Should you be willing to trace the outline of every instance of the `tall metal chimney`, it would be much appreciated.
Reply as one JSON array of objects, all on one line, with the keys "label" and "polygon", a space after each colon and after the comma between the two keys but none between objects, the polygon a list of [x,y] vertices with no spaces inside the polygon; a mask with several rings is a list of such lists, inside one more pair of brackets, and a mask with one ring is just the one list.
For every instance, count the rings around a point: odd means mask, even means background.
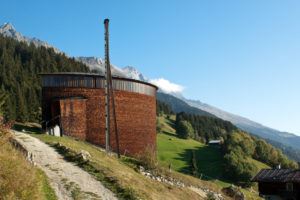
[{"label": "tall metal chimney", "polygon": [[108,31],[109,25],[109,19],[105,19],[104,21],[105,31],[105,147],[107,152],[111,151],[110,150],[110,95],[109,97],[110,94],[109,89],[110,91],[109,84],[109,72],[110,68],[109,51],[109,29]]},{"label": "tall metal chimney", "polygon": [[106,108],[105,106],[106,113],[105,117],[106,127],[106,151],[109,152],[110,150],[110,124],[111,126],[110,119],[111,119],[110,114],[110,103],[111,101],[112,109],[112,116],[114,124],[115,137],[116,147],[118,158],[120,158],[119,143],[119,136],[117,122],[115,106],[114,92],[113,87],[112,81],[112,77],[110,65],[109,52],[109,33],[108,29],[109,25],[109,19],[105,19],[104,21],[105,29],[105,92],[106,100],[105,98]]}]

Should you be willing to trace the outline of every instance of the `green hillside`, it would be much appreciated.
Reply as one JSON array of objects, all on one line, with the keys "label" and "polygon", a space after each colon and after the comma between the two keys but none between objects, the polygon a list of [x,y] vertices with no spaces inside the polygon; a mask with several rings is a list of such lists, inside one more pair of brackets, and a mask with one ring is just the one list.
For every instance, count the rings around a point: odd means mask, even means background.
[{"label": "green hillside", "polygon": [[190,167],[190,163],[192,158],[192,151],[195,151],[196,153],[198,163],[199,171],[207,176],[219,178],[222,173],[222,157],[221,153],[219,149],[213,148],[191,139],[181,139],[172,134],[161,133],[157,135],[158,154],[158,158],[162,165],[167,166],[171,165],[173,170],[179,171],[185,173],[191,173]]},{"label": "green hillside", "polygon": [[[175,120],[175,116],[168,117],[164,116],[160,116],[158,119],[158,123],[161,128],[157,135],[157,142],[158,160],[161,165],[167,167],[171,164],[171,168],[176,171],[187,174],[192,174],[191,166],[192,152],[195,151],[199,175],[198,176],[202,179],[211,181],[216,184],[220,187],[227,187],[233,183],[223,178],[223,156],[220,149],[206,145],[202,143],[192,139],[182,139],[177,137],[174,127]],[[260,199],[256,192],[250,189],[242,189],[242,190],[246,197],[246,199]],[[269,168],[269,166],[251,158],[247,158],[251,163],[256,166],[258,170],[265,168]]]},{"label": "green hillside", "polygon": [[[217,179],[224,180],[222,175],[223,173],[223,158],[221,150],[215,147],[211,147],[195,140],[189,139],[181,139],[176,136],[175,131],[172,127],[174,124],[174,117],[168,119],[163,116],[158,117],[158,121],[161,125],[162,129],[157,136],[158,159],[161,164],[167,167],[171,164],[172,169],[183,173],[192,174],[191,167],[192,152],[195,151],[198,169],[199,175],[204,179],[212,180],[213,179]],[[269,167],[267,165],[251,158],[248,158],[258,169],[267,168]]]}]

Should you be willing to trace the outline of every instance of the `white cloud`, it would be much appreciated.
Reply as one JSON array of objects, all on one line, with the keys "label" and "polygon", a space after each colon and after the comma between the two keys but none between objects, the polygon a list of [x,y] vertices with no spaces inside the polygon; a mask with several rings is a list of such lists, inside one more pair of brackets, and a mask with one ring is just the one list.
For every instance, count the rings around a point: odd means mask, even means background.
[{"label": "white cloud", "polygon": [[160,88],[163,92],[170,93],[182,93],[182,92],[184,89],[184,87],[180,85],[170,82],[170,81],[163,78],[158,78],[160,79],[154,79],[150,80],[150,84],[151,83],[159,87],[159,90]]}]

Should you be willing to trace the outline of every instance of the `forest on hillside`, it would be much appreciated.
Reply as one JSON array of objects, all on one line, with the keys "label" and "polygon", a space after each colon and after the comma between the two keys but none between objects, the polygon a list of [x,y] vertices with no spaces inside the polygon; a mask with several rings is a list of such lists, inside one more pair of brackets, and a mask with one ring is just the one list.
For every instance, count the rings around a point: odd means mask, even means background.
[{"label": "forest on hillside", "polygon": [[63,54],[56,54],[53,49],[42,47],[37,48],[33,44],[29,45],[23,42],[19,42],[11,38],[0,36],[0,93],[5,95],[5,102],[3,106],[3,113],[6,120],[11,121],[15,121],[16,120],[22,122],[29,121],[38,122],[41,118],[41,81],[39,73],[54,72],[87,72],[89,71],[88,67],[72,58],[70,58]]},{"label": "forest on hillside", "polygon": [[274,147],[270,144],[265,141],[266,140],[259,139],[247,133],[240,130],[238,130],[226,135],[224,139],[223,149],[224,157],[224,174],[226,174],[226,177],[236,182],[241,183],[245,185],[251,185],[250,179],[258,172],[258,170],[249,159],[250,158],[254,159],[266,164],[271,167],[275,168],[280,165],[282,168],[286,168],[297,169],[299,165],[294,161],[290,160],[287,156],[282,153],[282,151]]},{"label": "forest on hillside", "polygon": [[193,138],[201,141],[208,144],[209,140],[218,139],[225,136],[225,134],[226,134],[238,129],[238,128],[231,123],[232,122],[222,120],[222,119],[212,117],[204,116],[194,114],[190,114],[183,112],[181,112],[176,114],[176,121],[175,123],[177,127],[178,129],[178,127],[182,121],[187,121],[192,125],[194,132]]}]

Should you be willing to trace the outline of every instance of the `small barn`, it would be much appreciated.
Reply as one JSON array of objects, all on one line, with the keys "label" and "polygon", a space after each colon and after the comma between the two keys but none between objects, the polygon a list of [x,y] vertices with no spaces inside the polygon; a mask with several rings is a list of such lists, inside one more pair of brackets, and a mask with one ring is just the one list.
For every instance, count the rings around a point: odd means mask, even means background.
[{"label": "small barn", "polygon": [[266,199],[275,200],[296,200],[300,199],[300,170],[298,169],[263,169],[251,180],[254,182],[258,182],[258,187],[260,196],[264,197]]},{"label": "small barn", "polygon": [[221,147],[220,146],[222,143],[222,141],[220,140],[210,140],[208,143],[209,146]]}]

